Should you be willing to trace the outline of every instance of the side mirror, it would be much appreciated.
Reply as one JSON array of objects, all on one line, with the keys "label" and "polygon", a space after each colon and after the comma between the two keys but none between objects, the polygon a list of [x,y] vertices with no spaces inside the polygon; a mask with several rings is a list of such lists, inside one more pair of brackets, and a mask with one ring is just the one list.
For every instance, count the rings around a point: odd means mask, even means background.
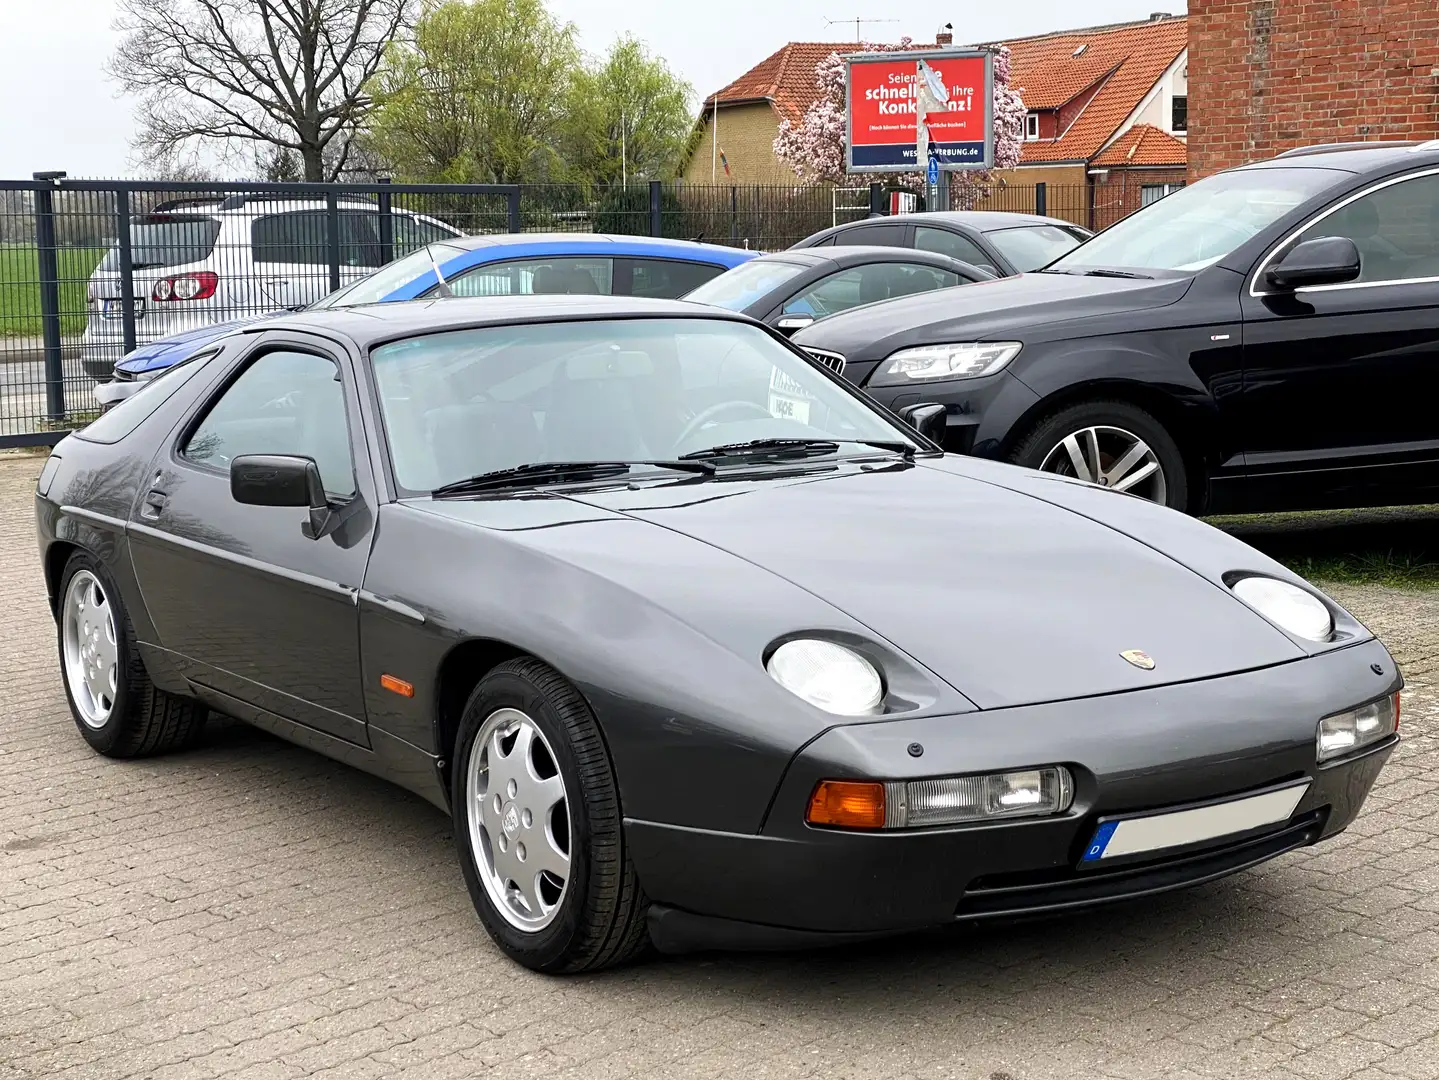
[{"label": "side mirror", "polygon": [[232,497],[241,504],[261,506],[307,508],[310,517],[303,527],[304,534],[311,539],[319,539],[328,533],[335,517],[326,496],[321,476],[314,460],[308,457],[289,455],[242,455],[231,461],[230,478]]},{"label": "side mirror", "polygon": [[947,411],[944,405],[932,403],[917,403],[905,406],[898,410],[898,416],[913,427],[922,435],[939,445],[943,445],[947,424]]},{"label": "side mirror", "polygon": [[776,329],[787,336],[791,335],[811,325],[815,322],[814,316],[806,314],[796,314],[781,317],[775,324]]},{"label": "side mirror", "polygon": [[1302,242],[1289,251],[1277,264],[1270,267],[1265,274],[1266,283],[1279,290],[1290,291],[1306,287],[1342,283],[1355,280],[1361,272],[1361,261],[1359,251],[1353,241],[1346,237],[1321,237]]}]

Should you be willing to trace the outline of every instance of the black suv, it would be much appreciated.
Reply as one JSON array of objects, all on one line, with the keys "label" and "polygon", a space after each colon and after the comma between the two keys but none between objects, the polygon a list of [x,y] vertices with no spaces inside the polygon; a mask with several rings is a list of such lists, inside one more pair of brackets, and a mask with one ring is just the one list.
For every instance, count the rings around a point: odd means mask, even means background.
[{"label": "black suv", "polygon": [[894,409],[923,404],[944,405],[943,441],[950,450],[1001,459],[1109,486],[1196,514],[1408,504],[1439,500],[1439,154],[1437,142],[1326,145],[1298,150],[1200,180],[1124,219],[1036,273],[876,304],[822,320],[792,339]]}]

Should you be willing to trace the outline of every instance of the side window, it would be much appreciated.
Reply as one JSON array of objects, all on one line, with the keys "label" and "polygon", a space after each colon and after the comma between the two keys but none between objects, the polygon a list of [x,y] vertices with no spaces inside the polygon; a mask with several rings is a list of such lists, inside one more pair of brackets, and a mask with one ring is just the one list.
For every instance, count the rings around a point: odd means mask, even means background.
[{"label": "side window", "polygon": [[1424,176],[1388,186],[1358,199],[1313,225],[1300,236],[1299,241],[1329,236],[1342,236],[1353,240],[1360,254],[1361,268],[1358,282],[1376,282],[1439,277],[1439,176]]},{"label": "side window", "polygon": [[255,220],[251,227],[252,260],[258,264],[269,263],[328,265],[328,245],[326,215],[323,211],[300,211],[262,217]]},{"label": "side window", "polygon": [[787,302],[783,309],[783,314],[808,314],[821,318],[856,306],[959,284],[958,274],[925,266],[900,263],[875,263],[848,269],[826,277]]},{"label": "side window", "polygon": [[868,225],[843,231],[835,235],[834,243],[838,246],[904,246],[904,225],[886,224],[884,225]]},{"label": "side window", "polygon": [[634,258],[615,260],[615,294],[639,297],[673,299],[679,298],[723,272],[725,268],[717,265],[667,259]]},{"label": "side window", "polygon": [[479,266],[453,277],[447,282],[454,295],[470,297],[547,294],[609,295],[612,291],[613,263],[609,258],[565,258],[521,260]]},{"label": "side window", "polygon": [[346,499],[355,493],[354,472],[343,387],[336,362],[320,355],[283,348],[261,354],[216,398],[181,448],[182,457],[199,464],[227,471],[234,457],[249,454],[292,454],[315,459],[328,493]]},{"label": "side window", "polygon": [[974,243],[965,237],[950,231],[921,226],[916,229],[915,247],[920,250],[932,251],[950,256],[964,262],[983,267],[992,266],[991,259]]},{"label": "side window", "polygon": [[168,368],[141,385],[133,394],[75,432],[76,436],[92,442],[112,444],[129,435],[189,380],[193,375],[218,354],[219,349],[211,348],[186,358]]},{"label": "side window", "polygon": [[360,211],[340,212],[340,233],[341,237],[340,256],[341,265],[350,267],[377,268],[383,264],[379,235],[379,214]]},{"label": "side window", "polygon": [[454,234],[436,224],[407,215],[397,214],[393,217],[393,230],[395,254],[397,258],[410,253],[427,243],[433,243],[454,239]]}]

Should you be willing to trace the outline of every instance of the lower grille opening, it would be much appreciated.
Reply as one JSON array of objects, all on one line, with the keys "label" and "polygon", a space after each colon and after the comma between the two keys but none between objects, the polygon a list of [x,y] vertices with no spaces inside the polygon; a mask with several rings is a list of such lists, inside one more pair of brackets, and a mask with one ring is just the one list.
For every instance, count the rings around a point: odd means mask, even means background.
[{"label": "lower grille opening", "polygon": [[972,881],[955,909],[955,917],[964,920],[1053,911],[1127,899],[1202,883],[1251,867],[1283,853],[1315,842],[1321,834],[1328,807],[1298,816],[1276,830],[1219,847],[1106,869],[1080,870],[1070,867],[1043,871],[983,876]]}]

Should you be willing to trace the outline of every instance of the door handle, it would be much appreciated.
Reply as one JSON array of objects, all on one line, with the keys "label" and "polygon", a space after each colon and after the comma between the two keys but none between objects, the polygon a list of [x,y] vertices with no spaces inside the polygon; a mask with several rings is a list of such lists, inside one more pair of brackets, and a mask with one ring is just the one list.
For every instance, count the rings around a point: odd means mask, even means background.
[{"label": "door handle", "polygon": [[168,495],[161,491],[153,489],[146,494],[141,510],[141,516],[152,520],[158,518],[163,511],[168,501]]}]

